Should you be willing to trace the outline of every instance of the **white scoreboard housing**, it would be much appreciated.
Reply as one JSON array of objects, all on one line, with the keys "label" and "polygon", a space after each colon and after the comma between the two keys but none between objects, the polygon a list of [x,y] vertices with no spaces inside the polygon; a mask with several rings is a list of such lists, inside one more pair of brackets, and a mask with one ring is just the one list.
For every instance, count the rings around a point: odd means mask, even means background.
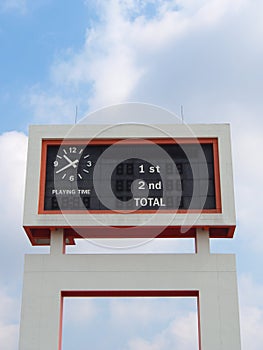
[{"label": "white scoreboard housing", "polygon": [[[75,125],[30,125],[29,136],[23,227],[33,245],[50,245],[50,231],[55,228],[64,228],[65,243],[73,245],[75,239],[86,238],[195,237],[197,228],[209,229],[210,237],[220,238],[233,237],[236,224],[235,215],[230,134],[229,124],[202,124],[186,125],[182,124],[166,125],[123,124],[117,125],[97,125],[77,124]],[[168,174],[173,167],[176,172]],[[173,193],[173,183],[176,188]]]}]

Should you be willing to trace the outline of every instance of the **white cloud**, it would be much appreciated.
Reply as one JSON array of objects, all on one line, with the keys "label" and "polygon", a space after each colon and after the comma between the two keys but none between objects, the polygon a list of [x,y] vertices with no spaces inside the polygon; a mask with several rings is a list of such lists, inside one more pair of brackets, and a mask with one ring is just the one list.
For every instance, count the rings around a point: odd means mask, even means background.
[{"label": "white cloud", "polygon": [[156,350],[176,348],[184,350],[197,349],[198,339],[197,335],[198,331],[197,316],[197,312],[189,311],[189,307],[193,311],[196,307],[196,300],[181,298],[174,298],[170,299],[162,298],[157,299],[147,298],[141,298],[137,299],[128,299],[112,300],[111,305],[111,321],[116,329],[122,329],[122,333],[129,329],[129,337],[127,337],[127,349],[132,350],[139,349],[145,350],[152,349]]},{"label": "white cloud", "polygon": [[[144,350],[152,349],[161,350],[175,348],[182,350],[190,350],[197,349],[197,323],[196,300],[187,298],[112,298],[100,300],[97,298],[93,299],[85,298],[67,299],[64,308],[64,344],[70,348],[74,343],[79,348],[84,349],[83,342],[83,337],[90,340],[92,347],[94,341],[98,348],[104,348],[107,342],[107,348],[121,348],[127,350],[141,349]],[[99,325],[101,334],[98,340],[92,330]]]},{"label": "white cloud", "polygon": [[197,315],[194,313],[188,313],[187,315],[177,319],[170,323],[168,327],[160,332],[159,334],[155,334],[152,339],[148,340],[142,338],[138,338],[132,339],[129,343],[128,349],[131,350],[159,350],[168,349],[193,350],[198,348],[198,338],[197,319]]},{"label": "white cloud", "polygon": [[263,339],[263,335],[262,331],[263,327],[263,310],[256,307],[244,307],[241,311],[241,317],[242,345],[244,349],[258,350],[262,350]]},{"label": "white cloud", "polygon": [[[233,155],[234,173],[238,226],[237,234],[242,234],[243,239],[249,247],[258,252],[262,252],[263,241],[261,231],[261,216],[258,211],[262,206],[263,189],[261,185],[262,181],[263,165],[260,154],[260,150],[263,149],[262,129],[263,125],[261,121],[255,122],[255,115],[252,110],[250,115],[248,111],[245,110],[234,113],[232,129],[233,141]],[[253,232],[253,240],[251,235]]]},{"label": "white cloud", "polygon": [[19,314],[18,309],[18,302],[14,299],[9,296],[6,290],[1,289],[0,287],[0,324],[2,325],[6,323],[7,324],[12,324],[15,320],[16,322]]},{"label": "white cloud", "polygon": [[18,325],[11,325],[1,326],[0,324],[0,345],[1,349],[8,350],[17,350],[18,342]]},{"label": "white cloud", "polygon": [[263,327],[263,301],[262,297],[263,293],[263,285],[260,285],[254,282],[251,277],[246,275],[240,278],[240,304],[241,306],[240,311],[241,333],[242,345],[244,349],[258,350],[262,350],[263,339],[263,335],[262,331]]},{"label": "white cloud", "polygon": [[45,124],[49,122],[53,124],[60,123],[68,124],[66,123],[74,123],[76,111],[76,106],[78,103],[78,99],[65,98],[56,92],[52,93],[43,92],[36,88],[32,88],[28,95],[24,99],[24,104],[29,106],[34,112],[34,116],[35,120],[41,123],[45,122]]},{"label": "white cloud", "polygon": [[[1,166],[0,181],[2,185],[1,190],[0,208],[1,218],[1,230],[0,235],[1,239],[0,256],[0,278],[3,283],[7,282],[9,287],[19,284],[22,277],[23,261],[25,249],[29,244],[25,233],[22,228],[22,214],[24,191],[27,143],[27,137],[22,133],[12,131],[0,135],[0,162]],[[19,274],[19,279],[17,274]]]},{"label": "white cloud", "polygon": [[245,307],[253,307],[257,306],[263,310],[263,297],[262,299],[263,291],[263,285],[257,283],[252,279],[251,275],[241,275],[240,280],[239,278],[240,292],[240,300],[241,304]]},{"label": "white cloud", "polygon": [[[202,5],[200,7],[197,12],[197,21],[200,25],[205,24],[218,24],[219,21],[225,16],[230,13],[234,13],[233,14],[237,13],[245,6],[248,1],[246,0],[235,0],[230,2],[227,0],[213,0],[211,1],[202,1]],[[191,0],[191,4],[192,6],[192,2]],[[184,3],[184,1],[181,2]]]},{"label": "white cloud", "polygon": [[0,288],[0,348],[6,350],[16,350],[18,345],[18,328],[19,306],[17,301],[9,296]]},{"label": "white cloud", "polygon": [[87,325],[91,322],[94,321],[98,312],[94,299],[90,298],[69,298],[71,299],[66,298],[64,301],[63,311],[64,317],[66,321],[66,324],[76,324],[80,325],[83,324]]},{"label": "white cloud", "polygon": [[[1,190],[1,211],[4,220],[12,219],[16,221],[21,213],[24,191],[25,173],[26,163],[27,141],[26,135],[15,131],[11,131],[0,135],[0,161],[1,165],[0,181],[3,186]],[[14,213],[14,208],[15,210],[15,216]]]},{"label": "white cloud", "polygon": [[163,322],[171,322],[175,319],[180,319],[187,309],[191,309],[192,310],[196,308],[196,300],[187,298],[121,298],[119,299],[112,299],[110,304],[111,322],[118,328],[139,328],[143,327],[146,328],[148,324],[152,327],[162,323]]},{"label": "white cloud", "polygon": [[98,239],[80,240],[76,240],[76,245],[67,247],[67,253],[72,253],[76,252],[81,253],[103,253],[105,252],[115,254],[141,254],[164,253],[193,253],[195,250],[194,243],[194,239],[185,239],[181,238],[180,240],[165,238],[167,239],[127,239],[129,238],[122,239],[118,239],[116,238],[112,240],[108,239]]},{"label": "white cloud", "polygon": [[[97,8],[98,20],[92,27],[87,29],[85,44],[78,52],[73,52],[69,49],[66,53],[58,56],[51,69],[51,77],[52,91],[47,93],[39,91],[32,93],[30,105],[34,108],[36,117],[49,120],[48,115],[68,115],[70,108],[66,107],[71,89],[71,97],[80,94],[79,103],[83,105],[83,110],[93,110],[103,106],[130,100],[142,100],[147,101],[150,97],[152,102],[163,103],[167,104],[167,98],[171,99],[168,104],[174,106],[174,100],[177,96],[178,85],[180,80],[180,89],[185,91],[186,87],[176,67],[185,75],[183,79],[190,80],[185,71],[190,59],[194,71],[199,64],[189,51],[196,46],[196,39],[201,45],[207,45],[208,57],[210,47],[216,45],[214,37],[207,37],[208,32],[217,29],[216,36],[221,32],[226,20],[233,21],[246,15],[246,10],[250,10],[247,0],[224,1],[214,0],[191,1],[187,0],[177,1],[115,1],[97,1],[92,10]],[[194,84],[191,88],[189,98],[193,92]],[[215,58],[220,62],[220,55]],[[88,6],[93,6],[88,2]]]}]

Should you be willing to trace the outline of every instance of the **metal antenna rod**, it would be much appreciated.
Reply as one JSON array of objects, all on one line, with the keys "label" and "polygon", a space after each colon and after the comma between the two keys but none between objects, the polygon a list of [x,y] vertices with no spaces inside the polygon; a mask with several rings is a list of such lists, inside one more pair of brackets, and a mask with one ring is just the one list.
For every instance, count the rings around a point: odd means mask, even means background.
[{"label": "metal antenna rod", "polygon": [[78,113],[78,107],[76,104],[75,113],[75,125],[77,123]]},{"label": "metal antenna rod", "polygon": [[184,122],[184,109],[182,104],[181,106],[181,115],[182,125]]}]

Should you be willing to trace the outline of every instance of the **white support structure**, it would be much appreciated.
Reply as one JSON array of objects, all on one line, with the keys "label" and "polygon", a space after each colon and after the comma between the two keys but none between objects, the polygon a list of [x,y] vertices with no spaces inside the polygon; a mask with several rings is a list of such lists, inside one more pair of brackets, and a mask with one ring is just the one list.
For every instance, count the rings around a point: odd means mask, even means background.
[{"label": "white support structure", "polygon": [[61,228],[57,229],[51,230],[50,241],[50,254],[52,255],[56,255],[58,256],[65,253],[64,233],[64,230]]},{"label": "white support structure", "polygon": [[196,253],[203,254],[210,254],[210,247],[209,234],[209,230],[197,229],[195,243],[196,249]]},{"label": "white support structure", "polygon": [[[143,238],[143,228],[152,227],[159,231],[159,227],[168,228],[178,228],[179,234],[173,233],[174,237],[181,237],[181,228],[186,228],[185,234],[188,228],[193,228],[192,233],[197,228],[210,228],[210,237],[224,238],[233,236],[236,223],[234,201],[230,134],[229,124],[196,124],[191,126],[182,124],[166,125],[138,125],[126,124],[110,126],[104,125],[88,125],[78,124],[76,125],[35,125],[30,127],[28,151],[26,186],[23,225],[30,240],[33,245],[42,245],[49,244],[50,228],[73,228],[72,236],[68,235],[68,244],[72,244],[75,238],[79,238],[75,231],[87,229],[86,233],[96,238],[97,230],[105,232],[104,238],[110,238],[112,227],[123,228],[138,227]],[[39,211],[44,188],[40,186],[45,178],[44,146],[42,142],[54,142],[60,140],[74,142],[86,142],[83,140],[101,140],[123,140],[135,139],[139,138],[150,140],[171,138],[175,140],[191,139],[192,141],[202,139],[216,140],[217,146],[214,150],[215,158],[214,171],[218,166],[218,192],[218,210],[199,212],[188,210],[187,213],[178,211],[158,211],[154,213],[140,211],[129,213],[107,212],[94,210],[90,212],[72,212],[64,211],[62,215],[58,213],[54,215],[53,211]],[[130,231],[126,229],[124,238]],[[39,172],[36,171],[36,166],[40,166]],[[218,152],[218,165],[216,162]]]},{"label": "white support structure", "polygon": [[[27,171],[23,225],[32,245],[50,245],[50,254],[25,255],[24,281],[20,331],[19,350],[62,350],[63,298],[77,296],[175,296],[195,296],[198,303],[199,350],[241,350],[235,256],[231,254],[210,254],[209,238],[232,238],[236,227],[232,170],[230,127],[226,124],[166,125],[121,124],[117,125],[78,125],[65,125],[31,126],[29,136]],[[147,140],[160,145],[164,143],[186,145],[191,142],[195,144],[210,143],[213,151],[210,161],[204,156],[203,160],[197,158],[199,163],[210,167],[214,185],[207,188],[207,194],[199,198],[214,197],[215,203],[211,208],[186,206],[187,210],[139,210],[133,213],[102,210],[94,206],[87,210],[89,203],[82,211],[69,206],[60,211],[56,206],[45,206],[47,188],[56,201],[56,183],[52,176],[80,163],[81,158],[68,159],[66,147],[62,157],[56,149],[64,142],[79,155],[85,148],[97,144],[107,146],[117,143],[121,140],[128,140],[128,145]],[[87,238],[136,238],[138,233],[140,238],[149,237],[172,237],[176,238],[187,237],[195,238],[196,251],[192,254],[65,254],[65,244],[74,244],[74,239]],[[58,163],[55,157],[66,158],[67,164],[61,165],[60,170],[54,170]],[[196,185],[202,187],[206,178],[195,177],[193,172],[193,180],[200,179]],[[77,174],[67,179],[78,185]],[[85,188],[88,197],[93,188],[94,182],[92,177],[92,186]],[[65,188],[61,188],[62,193],[70,187],[62,182]],[[134,158],[145,159],[140,157],[127,155],[128,159]],[[112,157],[111,162],[116,167],[116,159]],[[80,151],[76,152],[78,145],[83,145]],[[157,157],[162,165],[162,157]],[[99,158],[95,156],[95,164]],[[175,156],[173,162],[177,165]],[[129,230],[134,227],[139,230]]]},{"label": "white support structure", "polygon": [[52,231],[50,255],[27,255],[25,262],[24,283],[22,307],[19,350],[61,350],[61,341],[63,292],[71,293],[84,291],[103,291],[111,293],[111,291],[175,291],[198,291],[200,350],[240,350],[239,316],[236,275],[235,256],[231,254],[209,254],[209,238],[207,233],[200,230],[197,235],[197,254],[130,254],[84,255],[62,254],[63,236],[60,231]]}]

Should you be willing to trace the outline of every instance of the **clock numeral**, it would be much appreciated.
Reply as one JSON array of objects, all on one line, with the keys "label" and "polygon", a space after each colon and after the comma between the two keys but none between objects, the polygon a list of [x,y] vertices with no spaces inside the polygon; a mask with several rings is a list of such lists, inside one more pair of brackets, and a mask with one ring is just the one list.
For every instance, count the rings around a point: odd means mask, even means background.
[{"label": "clock numeral", "polygon": [[92,166],[92,162],[91,161],[87,161],[87,166],[90,167]]},{"label": "clock numeral", "polygon": [[58,162],[56,159],[53,164],[55,168],[56,167],[57,167],[59,163]]},{"label": "clock numeral", "polygon": [[69,152],[72,153],[77,153],[77,147],[69,147]]},{"label": "clock numeral", "polygon": [[75,179],[74,175],[70,175],[72,176],[69,176],[69,179],[72,183]]}]

